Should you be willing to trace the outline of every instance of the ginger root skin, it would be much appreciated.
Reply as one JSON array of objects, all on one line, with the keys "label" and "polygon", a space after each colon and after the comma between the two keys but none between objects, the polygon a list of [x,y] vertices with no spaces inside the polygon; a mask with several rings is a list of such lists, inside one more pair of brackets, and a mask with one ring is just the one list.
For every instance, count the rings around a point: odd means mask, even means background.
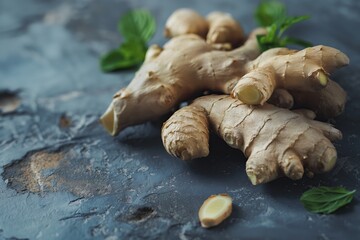
[{"label": "ginger root skin", "polygon": [[[331,72],[338,68],[345,66],[349,64],[349,59],[345,54],[334,48],[320,45],[298,51],[290,50],[283,48],[276,48],[266,51],[253,61],[247,64],[248,72],[246,75],[241,77],[232,92],[232,95],[245,103],[253,105],[260,104],[264,104],[271,96],[274,90],[279,88],[296,91],[311,92],[316,92],[327,87],[329,80],[328,76]],[[247,93],[252,91],[252,95]],[[253,96],[258,96],[257,100]]]},{"label": "ginger root skin", "polygon": [[206,18],[206,19],[198,13],[191,9],[183,8],[177,10],[172,13],[165,24],[164,35],[169,38],[189,34],[195,34],[207,40],[210,45],[214,45],[214,48],[224,50],[229,50],[239,46],[246,39],[242,28],[240,25],[230,14],[218,11],[209,13]]},{"label": "ginger root skin", "polygon": [[186,8],[182,8],[177,10],[173,12],[166,22],[165,26],[164,35],[169,38],[187,34],[195,34],[205,38],[209,28],[209,25],[206,19],[195,11],[191,9]]},{"label": "ginger root skin", "polygon": [[[279,88],[287,90],[294,96],[294,102],[301,107],[306,107],[316,112],[320,117],[327,118],[337,116],[343,109],[347,97],[341,87],[326,77],[327,83],[324,87],[321,82],[325,73],[329,72],[348,63],[346,55],[335,49],[323,46],[317,46],[297,52],[286,49],[272,49],[255,58],[260,54],[255,37],[262,29],[257,29],[250,37],[244,45],[231,51],[219,51],[215,50],[201,38],[196,35],[184,35],[173,38],[163,48],[157,47],[148,50],[156,53],[148,54],[145,62],[136,74],[134,78],[128,86],[117,93],[105,114],[101,117],[101,121],[106,129],[114,136],[127,127],[156,119],[169,112],[180,103],[206,90],[231,94],[245,103],[254,105],[264,104],[272,95],[275,90]],[[309,62],[302,61],[304,55],[317,55],[313,52],[331,57],[320,59],[318,63],[314,60]],[[110,116],[114,117],[114,121],[104,121]],[[290,53],[285,56],[284,52]],[[305,68],[307,73],[302,72]],[[297,94],[299,90],[302,94]],[[323,104],[319,105],[320,100]]]},{"label": "ginger root skin", "polygon": [[206,38],[209,44],[231,44],[232,48],[238,47],[245,40],[245,36],[242,28],[240,25],[230,14],[222,12],[212,12],[206,16],[209,23],[209,31]]},{"label": "ginger root skin", "polygon": [[294,99],[293,97],[287,90],[283,89],[275,89],[273,93],[267,102],[278,107],[289,109],[290,109],[293,107],[294,103]]},{"label": "ginger root skin", "polygon": [[[312,173],[321,173],[329,171],[334,167],[337,156],[337,152],[331,141],[340,140],[342,136],[341,132],[328,124],[312,120],[313,114],[304,110],[300,114],[268,104],[261,106],[249,106],[227,95],[211,95],[197,98],[192,104],[177,111],[164,125],[162,131],[162,137],[165,149],[171,154],[181,149],[182,155],[186,155],[188,160],[200,155],[194,150],[192,142],[204,141],[205,137],[197,138],[198,134],[184,134],[189,131],[187,118],[190,112],[194,112],[198,109],[197,113],[203,118],[207,117],[210,129],[218,134],[229,146],[241,150],[248,159],[246,165],[246,171],[249,178],[254,185],[271,181],[284,175],[294,180],[302,178],[305,171]],[[196,125],[192,122],[192,128],[204,129],[203,122]],[[200,153],[208,152],[208,146],[203,143],[204,149],[199,149]],[[177,141],[168,141],[169,136]]]},{"label": "ginger root skin", "polygon": [[344,111],[347,98],[346,92],[342,89],[340,85],[333,81],[329,79],[327,86],[323,89],[317,92],[296,91],[290,91],[290,94],[294,97],[295,106],[298,107],[312,109],[316,114],[318,119],[325,120],[329,118],[334,117],[340,115]]},{"label": "ginger root skin", "polygon": [[[114,95],[113,99],[108,109],[101,118],[100,121],[111,135],[116,135],[126,127],[157,119],[166,114],[183,101],[187,100],[205,90],[210,90],[230,93],[227,84],[229,80],[245,74],[244,66],[248,62],[256,58],[260,53],[259,49],[253,47],[257,45],[255,37],[249,38],[245,44],[239,48],[227,52],[215,50],[200,37],[196,35],[188,34],[173,38],[161,48],[156,46],[150,47],[146,56],[145,62],[137,72],[134,78],[126,88],[122,89]],[[111,117],[113,117],[113,121],[105,121]]]},{"label": "ginger root skin", "polygon": [[[167,136],[162,138],[164,146],[169,146],[167,149],[168,153],[183,160],[189,160],[195,158],[199,158],[208,156],[209,152],[209,126],[208,121],[205,110],[194,107],[187,107],[187,111],[182,114],[177,116],[176,121],[168,121],[163,124],[162,131],[162,136]],[[173,131],[173,127],[178,125],[180,124],[184,127],[181,131],[175,132]],[[185,138],[187,142],[182,142]],[[177,146],[184,146],[182,147],[175,147]]]},{"label": "ginger root skin", "polygon": [[[345,93],[339,85],[334,85],[328,75],[335,69],[347,65],[350,61],[345,54],[334,48],[323,46],[317,46],[298,51],[281,48],[271,49],[261,54],[256,37],[257,35],[267,33],[264,28],[255,29],[243,45],[230,51],[220,51],[214,48],[214,44],[208,44],[202,35],[208,33],[208,22],[200,15],[192,10],[186,9],[180,9],[168,18],[167,29],[172,33],[168,36],[176,36],[166,43],[163,48],[156,46],[149,47],[145,61],[129,85],[115,94],[112,101],[100,120],[109,133],[116,135],[126,127],[157,119],[170,112],[183,101],[189,100],[205,91],[219,92],[229,94],[247,104],[255,105],[264,104],[279,88],[288,91],[293,97],[295,105],[299,107],[306,107],[314,111],[321,117],[330,118],[338,115],[343,109],[346,99]],[[279,95],[271,100],[277,100],[280,105],[291,105],[290,96]],[[201,18],[198,26],[191,21],[191,16],[195,19]],[[217,25],[211,20],[210,27],[215,29],[222,25]],[[337,98],[330,94],[336,91],[341,92]],[[189,26],[182,30],[174,30],[179,26]],[[213,16],[220,16],[224,17],[224,13],[217,13]],[[179,17],[183,14],[189,14],[189,18]],[[320,100],[324,103],[320,108],[317,104]],[[302,96],[309,96],[308,100]],[[183,25],[178,22],[185,21]],[[197,34],[186,34],[192,32]]]}]

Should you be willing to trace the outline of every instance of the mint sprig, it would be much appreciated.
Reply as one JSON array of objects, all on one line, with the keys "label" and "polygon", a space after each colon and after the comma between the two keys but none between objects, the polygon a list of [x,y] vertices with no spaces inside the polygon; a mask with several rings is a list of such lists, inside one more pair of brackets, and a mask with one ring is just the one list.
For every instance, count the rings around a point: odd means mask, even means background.
[{"label": "mint sprig", "polygon": [[146,52],[148,47],[147,46],[148,41],[152,38],[155,32],[156,28],[156,24],[154,19],[149,11],[141,9],[137,10],[134,10],[127,13],[121,18],[118,24],[118,29],[124,40],[124,42],[116,49],[112,50],[106,54],[101,58],[100,63],[101,68],[104,72],[108,72],[118,70],[127,69],[135,66],[140,64],[144,61]]},{"label": "mint sprig", "polygon": [[355,190],[350,191],[342,187],[327,187],[323,186],[321,187],[313,188],[303,193],[300,199],[304,206],[307,210],[316,213],[321,213],[328,214],[332,213],[338,209],[348,204],[352,201],[354,194],[357,191]]},{"label": "mint sprig", "polygon": [[281,17],[286,15],[286,10],[285,5],[277,1],[262,1],[258,6],[255,12],[255,18],[260,26],[265,27],[272,25],[275,21]]},{"label": "mint sprig", "polygon": [[265,51],[271,48],[281,47],[285,47],[289,45],[299,45],[303,47],[309,47],[313,45],[309,42],[304,40],[286,36],[284,36],[285,31],[289,28],[295,24],[303,21],[309,19],[309,16],[288,16],[286,10],[285,6],[281,3],[277,1],[262,1],[259,5],[255,12],[255,17],[260,26],[267,28],[267,35],[258,35],[257,40],[261,51]]},{"label": "mint sprig", "polygon": [[146,43],[150,40],[155,32],[156,28],[156,24],[154,19],[151,14],[148,10],[138,9],[140,10],[135,10],[127,13],[119,20],[118,27],[119,31],[126,40],[130,40],[135,39],[142,41]]}]

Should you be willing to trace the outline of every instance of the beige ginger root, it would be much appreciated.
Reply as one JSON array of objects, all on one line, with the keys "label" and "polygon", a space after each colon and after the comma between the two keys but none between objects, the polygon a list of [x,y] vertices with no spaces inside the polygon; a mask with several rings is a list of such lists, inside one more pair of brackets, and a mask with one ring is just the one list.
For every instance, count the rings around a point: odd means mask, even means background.
[{"label": "beige ginger root", "polygon": [[174,11],[168,19],[165,25],[164,35],[169,38],[187,34],[195,34],[204,38],[206,38],[208,43],[214,46],[214,48],[221,49],[227,49],[229,50],[240,45],[244,41],[245,37],[241,26],[230,14],[217,11],[209,13],[206,19],[195,11],[191,9],[182,8]]},{"label": "beige ginger root", "polygon": [[255,35],[263,30],[256,30],[246,43],[241,47],[229,52],[217,51],[212,48],[205,40],[196,35],[184,35],[173,38],[162,48],[155,46],[150,47],[144,63],[128,86],[115,94],[112,102],[101,118],[101,122],[110,134],[115,135],[128,126],[139,124],[151,120],[156,119],[163,115],[168,113],[181,102],[189,99],[205,90],[222,91],[230,92],[226,84],[229,80],[239,75],[241,76],[245,74],[244,65],[251,60],[256,58],[260,53],[256,41]]},{"label": "beige ginger root", "polygon": [[[327,120],[327,118],[336,116],[343,112],[347,96],[345,91],[335,82],[329,79],[327,86],[319,92],[314,92],[294,91],[290,91],[290,93],[296,101],[296,105],[305,108],[311,109],[314,111],[318,118]],[[328,101],[331,100],[331,102]]]},{"label": "beige ginger root", "polygon": [[186,160],[207,156],[208,150],[209,127],[220,136],[229,146],[241,150],[248,159],[246,163],[246,172],[251,182],[255,185],[273,180],[284,175],[294,180],[301,178],[306,170],[309,174],[326,172],[332,169],[336,161],[337,153],[331,141],[339,140],[342,136],[340,131],[328,124],[312,120],[314,114],[308,110],[298,111],[298,114],[286,109],[278,108],[267,103],[262,106],[249,106],[227,95],[211,95],[198,98],[190,105],[180,109],[162,126],[162,138],[164,146],[171,155]]},{"label": "beige ginger root", "polygon": [[[195,35],[184,35],[173,38],[162,48],[158,47],[150,48],[151,54],[147,54],[146,60],[129,85],[115,94],[113,100],[108,109],[101,118],[102,123],[109,133],[116,135],[124,128],[158,118],[163,115],[168,113],[181,102],[190,98],[206,90],[233,94],[247,104],[263,104],[272,94],[275,89],[279,88],[291,91],[313,92],[313,103],[307,106],[320,115],[331,114],[325,117],[332,117],[340,114],[345,102],[345,97],[330,96],[327,92],[344,92],[339,85],[331,83],[331,91],[326,90],[331,81],[327,76],[329,72],[336,68],[346,65],[349,61],[345,54],[331,47],[319,46],[305,49],[297,52],[282,48],[268,50],[259,56],[260,52],[257,45],[256,36],[263,29],[259,29],[254,31],[244,45],[231,51],[221,51],[215,50],[201,38]],[[317,99],[324,101],[325,109],[320,105],[316,105]],[[294,94],[294,102],[297,103],[297,98],[302,99],[302,95]]]},{"label": "beige ginger root", "polygon": [[[208,15],[209,22],[195,11],[187,9],[181,9],[174,12],[168,20],[165,31],[170,36],[176,36],[162,47],[152,45],[147,52],[145,61],[129,85],[115,94],[111,103],[101,118],[101,122],[110,134],[115,135],[127,127],[156,119],[170,112],[182,102],[199,95],[204,91],[220,92],[233,95],[247,104],[264,104],[267,100],[282,107],[290,108],[293,104],[297,106],[310,108],[323,118],[334,117],[341,113],[344,107],[346,95],[342,88],[328,78],[329,73],[335,69],[348,64],[349,60],[346,55],[334,48],[323,46],[308,48],[298,52],[284,48],[271,49],[261,54],[256,39],[256,35],[265,33],[265,29],[255,29],[243,45],[231,51],[218,51],[216,43],[208,44],[212,36],[223,32],[225,36],[217,38],[216,42],[220,39],[233,44],[239,41],[242,30],[228,14],[216,12]],[[223,28],[236,29],[240,34],[226,35],[228,31]],[[207,33],[208,39],[202,39]],[[224,47],[227,43],[219,43]]]},{"label": "beige ginger root", "polygon": [[254,105],[259,104],[263,104],[269,99],[276,88],[281,88],[296,91],[315,92],[326,87],[329,81],[328,74],[338,68],[348,64],[349,60],[346,55],[335,49],[320,45],[299,51],[290,50],[282,48],[276,48],[268,50],[247,66],[251,70],[238,81],[232,92],[232,94],[240,100],[245,103]]},{"label": "beige ginger root", "polygon": [[167,37],[175,37],[180,35],[191,34],[195,34],[205,38],[208,31],[209,27],[207,20],[195,11],[191,9],[182,8],[173,12],[171,16],[168,19],[165,25],[164,35]]},{"label": "beige ginger root", "polygon": [[206,38],[209,44],[230,44],[232,48],[238,47],[244,40],[245,36],[241,26],[230,14],[221,12],[213,12],[207,15],[207,20],[209,23],[209,31]]}]

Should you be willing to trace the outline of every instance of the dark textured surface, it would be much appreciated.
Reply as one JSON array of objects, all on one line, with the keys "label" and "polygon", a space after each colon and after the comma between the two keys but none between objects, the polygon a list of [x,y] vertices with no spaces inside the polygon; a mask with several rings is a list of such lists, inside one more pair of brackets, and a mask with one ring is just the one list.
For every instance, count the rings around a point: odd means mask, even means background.
[{"label": "dark textured surface", "polygon": [[[339,157],[335,170],[327,174],[295,182],[283,179],[257,187],[251,186],[244,171],[244,158],[241,153],[229,148],[215,137],[211,141],[212,152],[209,157],[187,164],[169,156],[162,147],[158,125],[146,124],[126,129],[117,139],[107,135],[98,123],[98,118],[105,109],[114,92],[131,81],[134,71],[111,74],[102,74],[98,67],[99,56],[117,45],[121,39],[116,30],[116,23],[120,15],[131,8],[145,7],[154,13],[159,27],[152,42],[163,44],[162,27],[167,17],[176,8],[186,6],[194,8],[204,14],[212,10],[229,11],[239,19],[248,33],[255,25],[251,15],[258,1],[199,1],[130,1],[109,0],[105,1],[85,0],[52,1],[38,0],[0,0],[0,105],[2,113],[0,119],[0,239],[233,239],[356,239],[360,234],[360,209],[358,193],[352,204],[329,216],[313,214],[304,210],[298,199],[305,190],[312,186],[324,185],[335,186],[342,185],[350,189],[360,190],[360,129],[358,124],[360,120],[360,61],[359,48],[360,5],[357,0],[349,1],[286,1],[292,14],[312,14],[312,19],[301,25],[292,34],[310,40],[314,43],[329,45],[340,49],[350,56],[351,66],[336,72],[333,77],[349,92],[349,99],[345,113],[333,122],[343,131],[344,139],[336,144]],[[234,212],[224,224],[210,230],[201,229],[197,219],[197,211],[201,204],[210,194],[228,192],[234,198]],[[14,112],[8,110],[17,107],[19,97],[21,104]]]}]

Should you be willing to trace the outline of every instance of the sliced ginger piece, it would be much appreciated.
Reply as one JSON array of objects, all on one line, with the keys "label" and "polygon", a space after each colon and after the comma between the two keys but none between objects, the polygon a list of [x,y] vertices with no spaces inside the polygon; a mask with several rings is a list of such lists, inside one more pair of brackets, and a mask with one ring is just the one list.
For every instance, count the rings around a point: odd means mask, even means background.
[{"label": "sliced ginger piece", "polygon": [[212,195],[207,199],[205,201],[201,207],[199,211],[199,217],[201,224],[202,227],[206,228],[213,227],[220,224],[220,223],[228,217],[229,217],[232,211],[232,198],[227,194],[221,194],[217,195]]}]

